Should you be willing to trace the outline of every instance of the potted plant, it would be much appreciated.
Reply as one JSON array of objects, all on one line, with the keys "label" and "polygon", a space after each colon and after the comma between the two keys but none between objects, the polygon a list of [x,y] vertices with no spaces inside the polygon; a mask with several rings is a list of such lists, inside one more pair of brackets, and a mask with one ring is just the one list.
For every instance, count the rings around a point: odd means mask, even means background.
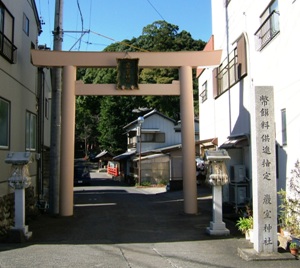
[{"label": "potted plant", "polygon": [[293,242],[291,244],[290,242],[289,248],[292,255],[296,256],[298,255],[299,247],[297,243]]},{"label": "potted plant", "polygon": [[237,225],[239,231],[240,231],[244,234],[245,234],[246,239],[249,240],[250,238],[250,233],[252,229],[253,231],[253,217],[251,216],[249,217],[240,217],[236,224],[236,227]]}]

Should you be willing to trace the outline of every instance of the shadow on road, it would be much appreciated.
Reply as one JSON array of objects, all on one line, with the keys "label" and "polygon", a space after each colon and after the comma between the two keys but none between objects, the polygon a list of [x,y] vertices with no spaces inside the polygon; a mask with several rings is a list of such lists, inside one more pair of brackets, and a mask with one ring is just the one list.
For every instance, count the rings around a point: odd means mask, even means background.
[{"label": "shadow on road", "polygon": [[[206,228],[209,224],[212,218],[211,207],[212,209],[211,189],[206,187],[198,187],[198,207],[199,213],[196,215],[188,215],[184,213],[183,191],[154,193],[144,188],[129,187],[120,182],[107,178],[103,179],[94,179],[91,187],[74,187],[74,215],[69,217],[62,217],[50,215],[46,213],[39,216],[28,223],[29,229],[33,232],[33,236],[29,243],[33,243],[54,244],[58,243],[71,244],[87,244],[144,243],[190,241],[212,239],[218,239],[218,237],[211,237],[206,234]],[[229,238],[233,236],[239,235],[233,222],[226,222],[227,226],[231,231]]]}]

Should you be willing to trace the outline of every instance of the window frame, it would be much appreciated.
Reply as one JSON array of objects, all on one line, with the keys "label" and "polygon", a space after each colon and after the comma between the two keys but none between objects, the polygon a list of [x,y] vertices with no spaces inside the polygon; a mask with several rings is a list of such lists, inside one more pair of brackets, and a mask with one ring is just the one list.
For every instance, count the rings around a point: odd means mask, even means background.
[{"label": "window frame", "polygon": [[0,32],[3,33],[4,33],[4,22],[5,14],[4,16],[5,12],[5,9],[1,1],[0,4]]},{"label": "window frame", "polygon": [[141,139],[143,143],[164,143],[165,141],[165,133],[161,132],[149,132],[145,133],[141,133]]},{"label": "window frame", "polygon": [[202,92],[200,94],[201,99],[201,103],[204,103],[207,99],[207,81],[205,81],[202,86]]},{"label": "window frame", "polygon": [[272,0],[267,7],[262,13],[259,18],[260,20],[260,26],[256,32],[254,34],[256,38],[255,42],[256,50],[259,51],[263,50],[265,46],[267,46],[272,40],[280,31],[279,15],[280,15],[278,7],[278,0]]},{"label": "window frame", "polygon": [[[6,121],[5,123],[6,127],[5,125],[3,129],[2,128],[0,124],[1,135],[2,137],[4,136],[3,133],[6,132],[6,142],[3,142],[3,144],[0,144],[0,149],[2,150],[6,150],[10,148],[10,144],[11,122],[11,105],[10,101],[0,97],[0,112],[1,112],[1,107],[1,103],[6,103],[7,105],[6,112],[6,116],[5,114],[6,119],[2,118]],[[2,121],[1,114],[1,113],[0,114],[0,122]],[[0,143],[2,143],[1,139],[0,138]]]},{"label": "window frame", "polygon": [[26,112],[25,118],[26,122],[25,129],[25,150],[28,151],[36,151],[37,149],[37,115],[31,112],[27,111]]},{"label": "window frame", "polygon": [[217,68],[213,69],[213,95],[215,99],[222,95],[222,94],[228,90],[244,78],[247,74],[247,64],[246,41],[243,33],[236,41],[236,45],[223,61]]},{"label": "window frame", "polygon": [[44,107],[44,117],[47,119],[49,119],[49,102],[48,98],[44,98],[44,104],[45,102]]},{"label": "window frame", "polygon": [[282,145],[285,146],[287,145],[287,132],[286,115],[286,109],[284,108],[285,109],[281,109],[281,125],[282,141]]},{"label": "window frame", "polygon": [[25,13],[23,13],[23,30],[26,35],[29,36],[30,26],[29,18],[27,17]]},{"label": "window frame", "polygon": [[14,29],[15,19],[13,16],[5,6],[1,0],[0,1],[0,14],[1,12],[0,21],[0,55],[4,58],[11,63],[15,63],[16,59],[16,54],[17,48],[14,44]]}]

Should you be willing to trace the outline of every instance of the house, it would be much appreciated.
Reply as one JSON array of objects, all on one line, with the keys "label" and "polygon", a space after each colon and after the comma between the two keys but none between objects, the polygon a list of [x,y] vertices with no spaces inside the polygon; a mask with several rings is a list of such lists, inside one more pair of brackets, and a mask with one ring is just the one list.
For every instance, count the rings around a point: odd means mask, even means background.
[{"label": "house", "polygon": [[94,163],[95,162],[98,161],[98,167],[101,168],[105,168],[110,160],[112,160],[112,159],[114,155],[111,153],[105,150],[103,150],[92,159]]},{"label": "house", "polygon": [[[32,152],[33,160],[29,167],[29,174],[31,178],[31,186],[32,196],[35,200],[30,200],[32,207],[36,207],[35,206],[36,198],[44,195],[43,188],[46,192],[46,183],[43,179],[49,169],[42,167],[47,166],[49,158],[46,153],[49,151],[50,139],[49,133],[50,125],[49,121],[50,113],[49,102],[51,89],[50,74],[50,70],[46,69],[38,69],[31,64],[30,50],[34,48],[38,48],[37,40],[41,30],[41,25],[34,0],[20,0],[16,5],[16,1],[6,0],[0,0],[0,7],[1,16],[0,25],[0,130],[1,134],[0,139],[0,192],[1,206],[8,206],[10,198],[13,198],[13,189],[9,187],[8,180],[11,175],[11,165],[4,162],[9,152]],[[6,222],[11,219],[12,215],[5,215],[10,218],[0,218]]]},{"label": "house", "polygon": [[300,129],[299,91],[300,81],[297,65],[300,55],[297,51],[298,37],[296,33],[300,30],[300,1],[266,0],[244,1],[224,1],[212,0],[212,31],[213,35],[207,44],[206,50],[219,49],[223,51],[221,64],[216,68],[198,69],[199,81],[200,139],[218,138],[219,147],[227,150],[231,158],[228,162],[228,169],[233,182],[224,188],[223,201],[233,203],[237,207],[245,205],[252,197],[252,165],[251,154],[254,149],[251,140],[253,132],[251,128],[251,113],[253,105],[253,99],[252,94],[256,86],[269,86],[273,88],[274,96],[274,106],[276,145],[276,167],[277,189],[285,189],[287,181],[291,177],[290,173],[299,157],[300,141],[299,137]]},{"label": "house", "polygon": [[[143,116],[143,122],[139,126],[139,119],[137,119],[124,126],[124,129],[127,136],[127,151],[124,153],[113,158],[114,161],[118,161],[121,174],[124,176],[125,181],[132,183],[138,180],[140,175],[141,179],[141,183],[150,183],[152,184],[167,183],[171,180],[171,184],[182,183],[182,164],[181,141],[181,126],[179,121],[179,123],[154,109]],[[195,119],[195,137],[198,138],[199,132],[199,123],[197,119]],[[199,156],[199,149],[196,150]],[[195,145],[198,149],[200,146]]]}]

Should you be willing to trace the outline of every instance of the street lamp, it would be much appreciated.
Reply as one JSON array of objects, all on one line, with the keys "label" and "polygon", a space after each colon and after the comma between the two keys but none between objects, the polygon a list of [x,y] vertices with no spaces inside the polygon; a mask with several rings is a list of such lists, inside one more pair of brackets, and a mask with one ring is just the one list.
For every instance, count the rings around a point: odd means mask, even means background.
[{"label": "street lamp", "polygon": [[141,157],[142,141],[142,135],[141,131],[142,129],[142,125],[144,121],[144,117],[143,116],[139,116],[137,120],[138,121],[137,136],[138,138],[139,136],[139,157],[138,174],[138,185],[141,185]]}]

